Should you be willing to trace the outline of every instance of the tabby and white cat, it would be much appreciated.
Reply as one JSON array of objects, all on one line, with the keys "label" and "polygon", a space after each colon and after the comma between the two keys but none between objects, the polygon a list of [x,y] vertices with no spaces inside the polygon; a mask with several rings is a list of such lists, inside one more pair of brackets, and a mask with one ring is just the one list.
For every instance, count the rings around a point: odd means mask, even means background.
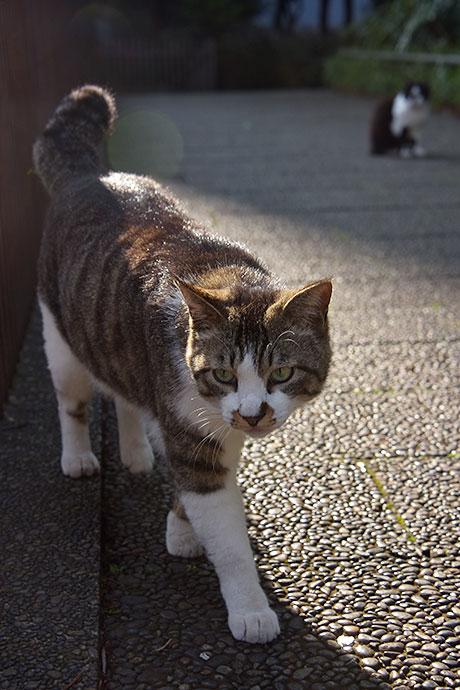
[{"label": "tabby and white cat", "polygon": [[237,639],[265,643],[280,633],[277,619],[260,587],[246,529],[242,498],[235,478],[244,435],[257,439],[279,427],[296,407],[318,395],[325,381],[330,359],[327,313],[332,287],[327,279],[296,289],[286,289],[242,246],[209,234],[186,215],[178,202],[150,178],[115,172],[103,173],[99,155],[99,144],[112,127],[117,114],[111,94],[96,86],[84,86],[65,97],[34,146],[34,166],[52,198],[39,257],[39,299],[43,317],[46,352],[57,396],[62,438],[62,470],[72,477],[93,474],[100,467],[91,450],[87,424],[87,408],[95,386],[114,397],[118,417],[121,460],[132,472],[151,472],[154,458],[146,432],[148,422],[155,432],[153,446],[166,456],[176,488],[175,506],[168,514],[166,540],[169,553],[186,557],[199,555],[203,549],[215,566],[228,610],[230,630]]},{"label": "tabby and white cat", "polygon": [[397,150],[401,157],[424,156],[426,152],[420,143],[420,131],[428,118],[430,110],[429,101],[429,86],[425,83],[408,82],[403,90],[397,94],[394,98],[386,99],[377,104],[371,121],[370,136],[370,153],[377,155],[386,153],[392,150]]}]

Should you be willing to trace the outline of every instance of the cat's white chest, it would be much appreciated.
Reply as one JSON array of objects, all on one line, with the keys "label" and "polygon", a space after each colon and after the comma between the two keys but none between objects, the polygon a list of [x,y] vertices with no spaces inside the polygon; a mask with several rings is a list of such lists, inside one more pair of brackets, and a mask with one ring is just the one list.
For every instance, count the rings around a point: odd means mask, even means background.
[{"label": "cat's white chest", "polygon": [[429,108],[426,103],[416,106],[402,93],[398,93],[394,100],[392,108],[392,114],[391,131],[394,136],[399,137],[405,128],[416,129],[420,128],[426,122],[429,112]]}]

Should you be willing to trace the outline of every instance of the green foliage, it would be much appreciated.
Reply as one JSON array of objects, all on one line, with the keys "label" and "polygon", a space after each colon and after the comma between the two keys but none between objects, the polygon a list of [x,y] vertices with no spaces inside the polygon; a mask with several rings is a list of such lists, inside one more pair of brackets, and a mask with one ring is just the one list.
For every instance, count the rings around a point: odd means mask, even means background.
[{"label": "green foliage", "polygon": [[374,96],[392,95],[401,89],[406,81],[426,81],[430,84],[432,101],[436,105],[460,106],[460,66],[410,61],[410,51],[433,52],[457,52],[460,44],[460,0],[393,0],[382,3],[362,20],[344,33],[345,41],[349,44],[369,50],[389,50],[401,54],[401,59],[393,61],[364,56],[352,56],[341,52],[327,60],[324,71],[326,85]]},{"label": "green foliage", "polygon": [[392,95],[401,89],[406,81],[428,81],[431,88],[431,97],[434,105],[444,105],[460,108],[460,66],[454,66],[416,63],[404,61],[387,61],[370,58],[363,59],[349,56],[343,53],[339,53],[325,61],[325,82],[332,87],[373,96],[379,96]]},{"label": "green foliage", "polygon": [[400,51],[407,50],[410,45],[418,36],[420,41],[425,35],[425,41],[430,39],[430,34],[433,33],[433,27],[435,23],[440,27],[444,25],[447,33],[449,25],[446,14],[453,9],[453,0],[424,0],[416,5],[404,25],[403,30],[396,44],[396,49]]},{"label": "green foliage", "polygon": [[347,31],[347,37],[353,44],[372,49],[395,49],[401,51],[409,49],[420,50],[447,50],[460,42],[460,3],[456,0],[394,0],[382,4],[369,14],[360,22]]}]

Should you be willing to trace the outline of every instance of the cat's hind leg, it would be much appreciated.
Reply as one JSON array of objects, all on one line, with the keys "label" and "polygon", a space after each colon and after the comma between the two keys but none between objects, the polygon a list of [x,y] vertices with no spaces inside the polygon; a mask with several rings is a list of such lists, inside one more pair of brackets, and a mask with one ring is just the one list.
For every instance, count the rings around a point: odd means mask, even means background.
[{"label": "cat's hind leg", "polygon": [[91,475],[99,470],[99,464],[91,449],[87,417],[87,409],[93,393],[93,387],[91,378],[87,370],[75,356],[59,331],[52,313],[46,305],[40,301],[40,306],[43,319],[43,331],[48,362],[57,397],[62,443],[61,467],[64,474],[76,478],[85,475]]},{"label": "cat's hind leg", "polygon": [[182,557],[189,558],[197,557],[203,554],[203,549],[197,538],[180,502],[176,500],[175,506],[169,513],[167,518],[166,543],[169,554]]},{"label": "cat's hind leg", "polygon": [[139,408],[132,405],[120,397],[116,397],[115,401],[118,421],[120,454],[123,465],[127,467],[132,473],[151,473],[154,461],[154,455],[147,435],[146,420],[145,413]]}]

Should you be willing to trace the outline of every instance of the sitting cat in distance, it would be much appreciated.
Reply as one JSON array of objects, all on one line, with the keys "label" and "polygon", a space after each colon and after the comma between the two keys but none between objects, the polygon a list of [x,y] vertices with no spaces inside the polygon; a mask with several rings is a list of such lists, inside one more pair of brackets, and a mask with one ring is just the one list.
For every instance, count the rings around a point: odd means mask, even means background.
[{"label": "sitting cat in distance", "polygon": [[374,111],[370,128],[370,153],[374,155],[382,155],[396,150],[402,158],[421,157],[427,154],[420,142],[420,132],[427,120],[430,112],[430,92],[428,84],[421,82],[408,82],[403,91],[398,92],[393,98],[388,98],[379,102]]}]

